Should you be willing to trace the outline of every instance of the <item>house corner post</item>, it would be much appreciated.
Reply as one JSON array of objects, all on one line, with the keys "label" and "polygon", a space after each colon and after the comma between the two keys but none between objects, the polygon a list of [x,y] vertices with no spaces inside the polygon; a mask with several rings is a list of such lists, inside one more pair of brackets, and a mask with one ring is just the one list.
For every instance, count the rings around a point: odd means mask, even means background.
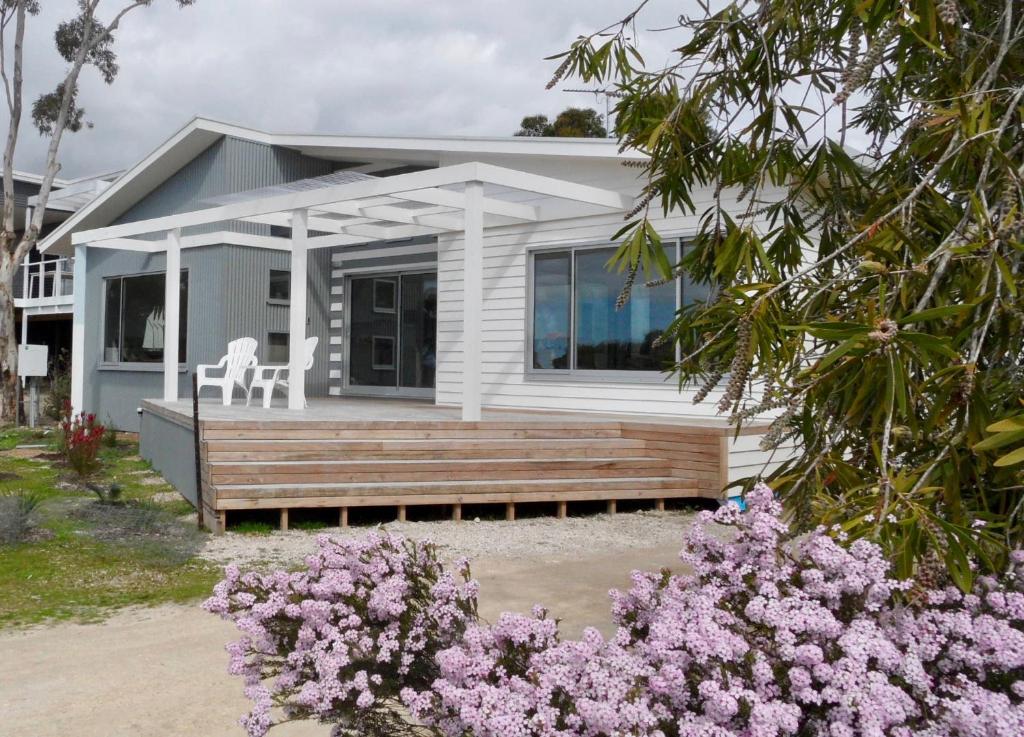
[{"label": "house corner post", "polygon": [[166,402],[177,402],[179,397],[178,387],[180,316],[181,248],[181,234],[179,229],[168,231],[166,239],[166,259],[163,354],[164,386],[163,397]]},{"label": "house corner post", "polygon": [[288,395],[288,408],[292,410],[302,410],[305,406],[305,348],[307,313],[307,286],[308,210],[298,209],[292,212],[291,223],[291,246],[289,324]]},{"label": "house corner post", "polygon": [[481,420],[482,368],[482,337],[481,333],[483,302],[483,183],[478,181],[471,181],[466,183],[465,192],[464,254],[463,273],[464,292],[463,299],[463,365],[462,388],[462,421],[477,421]]},{"label": "house corner post", "polygon": [[77,244],[74,251],[72,328],[71,377],[71,398],[72,412],[76,414],[84,412],[85,339],[86,300],[87,286],[86,278],[87,268],[87,245]]}]

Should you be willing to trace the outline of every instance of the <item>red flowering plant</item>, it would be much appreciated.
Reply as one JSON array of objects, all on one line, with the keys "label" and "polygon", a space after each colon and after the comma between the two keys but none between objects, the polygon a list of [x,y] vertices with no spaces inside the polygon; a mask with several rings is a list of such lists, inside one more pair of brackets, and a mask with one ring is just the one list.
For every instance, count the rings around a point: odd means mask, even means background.
[{"label": "red flowering plant", "polygon": [[66,401],[60,427],[60,450],[65,460],[78,477],[85,478],[94,473],[100,466],[98,454],[106,429],[102,424],[97,422],[95,414],[89,413],[73,415],[70,403]]}]

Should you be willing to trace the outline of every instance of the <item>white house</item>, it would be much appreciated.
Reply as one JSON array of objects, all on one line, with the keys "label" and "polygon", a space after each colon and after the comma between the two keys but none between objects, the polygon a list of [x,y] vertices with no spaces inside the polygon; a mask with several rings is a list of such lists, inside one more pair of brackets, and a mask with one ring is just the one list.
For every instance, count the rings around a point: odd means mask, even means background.
[{"label": "white house", "polygon": [[[655,340],[683,303],[707,296],[704,286],[686,281],[651,288],[637,287],[627,307],[614,309],[625,276],[605,267],[616,246],[611,241],[640,188],[636,170],[622,165],[638,155],[619,152],[617,142],[600,139],[342,136],[266,133],[197,117],[51,233],[41,246],[48,254],[75,255],[73,403],[124,429],[142,429],[144,451],[171,477],[171,461],[150,443],[161,423],[190,424],[189,375],[198,364],[216,364],[231,339],[253,337],[262,364],[288,364],[289,392],[275,396],[273,409],[202,407],[211,432],[217,422],[281,423],[296,429],[303,420],[351,427],[374,406],[379,423],[428,410],[432,419],[479,430],[489,422],[552,419],[611,432],[643,421],[678,434],[714,436],[715,468],[701,482],[701,494],[736,477],[759,472],[769,459],[757,449],[754,429],[737,439],[715,412],[716,392],[700,404],[665,371],[675,350]],[[658,219],[656,227],[679,256],[711,191],[697,202],[698,216],[672,212]],[[304,371],[304,340],[320,338],[312,369]],[[677,453],[648,438],[633,439],[670,460]],[[171,481],[195,490],[192,472]],[[210,494],[209,513],[236,507],[220,507]],[[275,477],[276,488],[298,483]],[[165,343],[178,346],[177,356],[163,349]]]}]

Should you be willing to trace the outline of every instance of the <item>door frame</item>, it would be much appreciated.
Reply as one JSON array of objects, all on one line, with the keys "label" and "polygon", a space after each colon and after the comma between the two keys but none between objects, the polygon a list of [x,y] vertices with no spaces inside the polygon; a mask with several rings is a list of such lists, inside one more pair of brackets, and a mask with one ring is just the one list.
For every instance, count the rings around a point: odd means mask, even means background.
[{"label": "door frame", "polygon": [[[436,394],[436,370],[435,373],[435,387],[425,388],[401,387],[399,383],[401,374],[401,349],[402,327],[401,315],[402,303],[402,277],[407,275],[432,274],[437,279],[437,268],[429,268],[383,269],[385,270],[343,275],[344,302],[342,344],[342,380],[341,395],[419,398],[434,399]],[[350,368],[352,312],[351,300],[352,296],[351,283],[353,279],[382,279],[397,278],[396,303],[396,385],[392,387],[361,385],[352,385]]]}]

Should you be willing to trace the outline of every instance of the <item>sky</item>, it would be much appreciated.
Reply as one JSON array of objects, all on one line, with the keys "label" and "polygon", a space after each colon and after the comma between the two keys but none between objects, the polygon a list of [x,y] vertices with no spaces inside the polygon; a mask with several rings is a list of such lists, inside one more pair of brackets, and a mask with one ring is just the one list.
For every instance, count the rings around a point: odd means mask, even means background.
[{"label": "sky", "polygon": [[[558,64],[543,58],[567,49],[573,40],[624,17],[636,0],[224,0],[198,0],[194,6],[180,10],[174,0],[154,0],[152,6],[131,11],[115,37],[121,72],[109,87],[92,68],[82,74],[80,101],[93,127],[65,137],[61,149],[61,178],[71,178],[130,167],[197,115],[274,132],[398,135],[512,135],[524,114],[545,113],[551,118],[570,104],[604,110],[604,98],[563,92],[561,88],[584,86],[578,79],[547,92],[544,88]],[[64,74],[65,64],[54,49],[53,32],[59,22],[73,14],[75,0],[45,0],[41,14],[31,19],[25,43],[26,111],[41,92],[50,90]],[[26,112],[15,165],[21,170],[41,171],[48,140],[37,135]],[[652,28],[671,22],[682,10],[696,8],[696,0],[652,0],[641,28]],[[668,58],[673,37],[644,30],[639,41],[649,63],[659,65]],[[100,18],[108,17],[127,0],[102,0]]]}]

